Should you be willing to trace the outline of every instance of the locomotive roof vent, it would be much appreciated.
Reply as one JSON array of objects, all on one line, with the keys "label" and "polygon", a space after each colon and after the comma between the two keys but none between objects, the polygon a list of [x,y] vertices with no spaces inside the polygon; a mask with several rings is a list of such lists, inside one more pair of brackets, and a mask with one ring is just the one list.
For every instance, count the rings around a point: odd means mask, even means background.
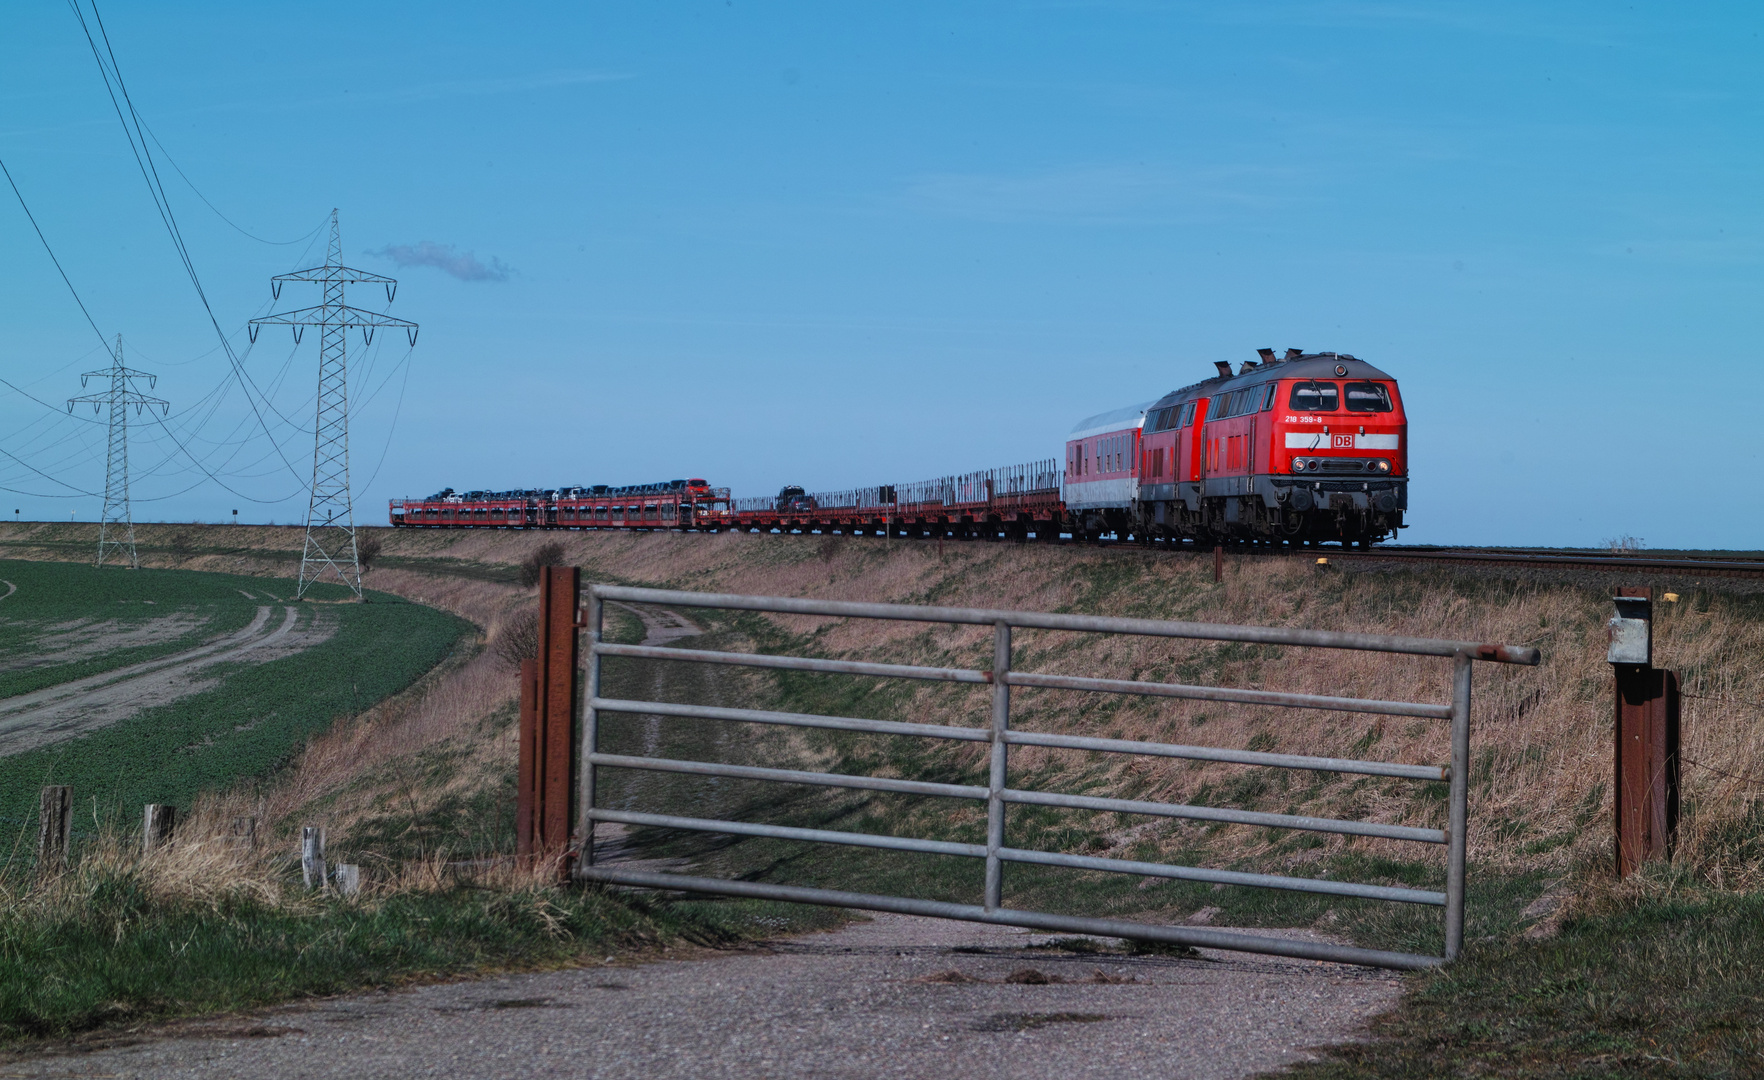
[{"label": "locomotive roof vent", "polygon": [[1247,373],[1258,368],[1259,365],[1254,361],[1244,361],[1239,371],[1239,375]]},{"label": "locomotive roof vent", "polygon": [[1278,362],[1272,348],[1260,348],[1256,350],[1264,365],[1271,365]]},{"label": "locomotive roof vent", "polygon": [[1220,377],[1229,377],[1232,375],[1230,363],[1226,361],[1215,361],[1214,363]]},{"label": "locomotive roof vent", "polygon": [[1289,347],[1283,359],[1289,361],[1302,357],[1304,354],[1302,349]]}]

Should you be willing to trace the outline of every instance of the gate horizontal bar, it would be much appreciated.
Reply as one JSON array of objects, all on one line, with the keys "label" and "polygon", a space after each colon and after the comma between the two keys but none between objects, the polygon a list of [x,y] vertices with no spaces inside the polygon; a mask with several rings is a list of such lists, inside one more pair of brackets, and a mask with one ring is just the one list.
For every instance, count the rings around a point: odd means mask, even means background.
[{"label": "gate horizontal bar", "polygon": [[1229,688],[1222,688],[1019,672],[1013,671],[1006,674],[1004,681],[1010,686],[1089,691],[1210,701],[1442,719],[1451,718],[1451,706]]},{"label": "gate horizontal bar", "polygon": [[923,795],[984,800],[988,797],[988,788],[982,787],[808,771],[732,765],[624,755],[593,753],[585,758],[590,764],[654,771],[834,787],[884,791]]},{"label": "gate horizontal bar", "polygon": [[[1000,793],[1005,802],[1190,819],[1436,843],[1446,842],[1443,830],[1182,804],[1107,798],[1006,788]],[[988,798],[988,789],[984,787],[863,776],[602,753],[587,755],[589,764],[652,771],[980,800]]]},{"label": "gate horizontal bar", "polygon": [[590,647],[596,655],[824,672],[990,685],[990,673],[973,670],[941,668],[771,655],[597,643]]},{"label": "gate horizontal bar", "polygon": [[1440,766],[1412,765],[1251,751],[1022,731],[1013,729],[1005,733],[1005,742],[1012,744],[1125,753],[1263,766],[1365,774],[1429,780],[1446,780],[1450,770]]},{"label": "gate horizontal bar", "polygon": [[587,707],[601,711],[762,723],[788,726],[842,730],[984,742],[991,741],[991,732],[985,729],[910,723],[782,712],[602,698],[592,698]]},{"label": "gate horizontal bar", "polygon": [[804,828],[592,808],[587,813],[589,820],[681,829],[685,830],[784,839],[981,858],[986,856],[985,845]]},{"label": "gate horizontal bar", "polygon": [[1001,908],[989,910],[973,905],[757,882],[735,881],[579,864],[574,872],[578,879],[649,888],[817,904],[1113,938],[1149,941],[1405,970],[1422,970],[1442,965],[1443,959],[1438,957],[1210,929],[1136,923],[1127,920],[1088,918]]},{"label": "gate horizontal bar", "polygon": [[[1006,802],[1212,821],[1445,844],[1447,836],[1443,830],[1324,818],[1239,810],[1226,808],[1097,797],[1005,788],[1000,795]],[[986,789],[975,789],[984,797]]]},{"label": "gate horizontal bar", "polygon": [[1541,662],[1538,648],[1484,643],[1343,632],[1018,611],[816,600],[706,593],[595,584],[593,594],[602,599],[693,607],[826,616],[987,625],[1001,623],[1023,628],[1134,634],[1148,636],[1333,648],[1448,657],[1462,655],[1485,661],[1531,665]]},{"label": "gate horizontal bar", "polygon": [[1439,906],[1446,903],[1446,893],[1357,883],[1218,870],[1157,863],[1021,849],[1000,849],[999,857],[1005,861],[1225,884],[1278,889]]},{"label": "gate horizontal bar", "polygon": [[[1009,744],[1027,745],[1215,761],[1249,765],[1377,775],[1437,781],[1448,779],[1449,770],[1441,766],[1415,765],[1113,739],[1010,730],[1004,737]],[[991,741],[991,732],[985,729],[791,713],[596,697],[586,704],[597,711],[709,719],[979,742]]]},{"label": "gate horizontal bar", "polygon": [[[997,855],[1005,861],[1179,879],[1442,906],[1446,901],[1443,893],[1375,885],[1249,873],[1001,847]],[[590,810],[589,819],[721,834],[751,836],[981,858],[987,857],[987,846],[881,835],[602,809]]]}]

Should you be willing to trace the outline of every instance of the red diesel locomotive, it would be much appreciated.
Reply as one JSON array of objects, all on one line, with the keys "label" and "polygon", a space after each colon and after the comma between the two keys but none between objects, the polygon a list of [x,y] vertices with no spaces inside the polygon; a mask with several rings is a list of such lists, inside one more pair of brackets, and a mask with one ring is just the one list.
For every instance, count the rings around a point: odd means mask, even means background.
[{"label": "red diesel locomotive", "polygon": [[698,479],[627,488],[572,488],[455,494],[450,489],[424,500],[392,500],[391,524],[402,527],[585,528],[835,532],[858,535],[987,537],[1056,540],[1065,532],[1077,539],[1216,542],[1231,540],[1300,543],[1332,541],[1367,546],[1403,527],[1407,503],[1406,420],[1395,379],[1349,354],[1262,351],[1234,373],[1226,362],[1215,362],[1219,374],[1146,403],[1087,418],[1068,436],[1064,463],[1042,462],[906,484],[811,495],[791,486],[776,498],[739,499]]},{"label": "red diesel locomotive", "polygon": [[1066,478],[1061,491],[1069,529],[1075,535],[1132,534],[1142,538],[1233,539],[1312,542],[1333,540],[1365,546],[1400,530],[1407,507],[1406,421],[1395,379],[1352,355],[1289,350],[1283,359],[1264,349],[1234,375],[1226,362],[1217,362],[1218,376],[1173,392],[1147,406],[1136,406],[1083,421],[1068,439]]}]

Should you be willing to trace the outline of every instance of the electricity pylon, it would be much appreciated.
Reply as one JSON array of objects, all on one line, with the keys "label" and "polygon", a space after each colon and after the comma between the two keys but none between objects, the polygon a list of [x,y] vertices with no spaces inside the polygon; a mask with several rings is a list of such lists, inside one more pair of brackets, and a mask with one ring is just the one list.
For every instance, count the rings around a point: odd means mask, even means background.
[{"label": "electricity pylon", "polygon": [[315,432],[315,453],[304,547],[296,600],[329,571],[361,598],[362,590],[349,479],[348,410],[346,331],[353,326],[362,329],[364,346],[371,344],[374,330],[381,327],[405,328],[413,349],[418,329],[417,323],[346,306],[343,286],[353,283],[376,283],[385,285],[388,305],[394,300],[396,279],[342,266],[338,216],[335,208],[331,213],[329,246],[325,265],[271,278],[272,297],[278,299],[284,282],[321,283],[324,287],[324,304],[250,320],[249,335],[253,342],[262,325],[288,325],[298,345],[304,326],[321,327],[321,344]]},{"label": "electricity pylon", "polygon": [[146,379],[151,389],[156,387],[156,376],[126,367],[123,362],[122,338],[118,334],[112,367],[106,369],[81,374],[82,388],[93,378],[108,378],[108,392],[67,399],[70,414],[75,404],[92,403],[95,413],[103,406],[109,407],[105,494],[95,566],[102,567],[111,551],[126,551],[129,569],[138,567],[130,504],[127,436],[127,406],[134,405],[138,416],[146,407],[162,407],[168,415],[170,402],[138,393],[130,387],[130,379]]}]

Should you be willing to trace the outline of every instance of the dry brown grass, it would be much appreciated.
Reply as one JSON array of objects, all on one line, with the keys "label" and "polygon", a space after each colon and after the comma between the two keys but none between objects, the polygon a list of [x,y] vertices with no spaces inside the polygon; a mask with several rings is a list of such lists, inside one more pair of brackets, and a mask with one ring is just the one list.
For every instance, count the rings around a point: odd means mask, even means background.
[{"label": "dry brown grass", "polygon": [[[1605,585],[1468,579],[1440,571],[1346,574],[1293,559],[1233,559],[1224,584],[1210,582],[1210,557],[1082,548],[947,542],[944,546],[873,539],[721,535],[387,531],[382,559],[422,560],[434,573],[383,567],[370,575],[371,586],[451,610],[483,627],[488,642],[532,600],[513,584],[513,571],[543,544],[562,543],[565,563],[584,566],[587,579],[759,594],[1121,614],[1537,644],[1545,656],[1537,669],[1478,664],[1474,694],[1472,858],[1486,865],[1532,869],[1600,858],[1609,849],[1610,673],[1604,658]],[[1756,846],[1736,832],[1764,796],[1764,672],[1752,661],[1764,648],[1764,619],[1746,598],[1677,586],[1684,602],[1656,605],[1655,662],[1682,674],[1686,812],[1680,859],[1720,885],[1752,886],[1764,881]],[[483,768],[448,783],[477,784],[514,749],[508,731],[485,736],[482,720],[512,702],[516,680],[500,662],[482,653],[321,737],[265,803],[270,820],[283,820],[323,801],[332,827],[343,828],[398,785],[397,766],[415,751],[450,740],[469,743]],[[1185,669],[1207,682],[1378,698],[1445,701],[1449,661],[1321,650],[1242,650],[1173,640],[1018,632],[1016,662],[1021,669],[1183,681]],[[1093,695],[1024,690],[1012,709],[1017,726],[1141,738],[1413,762],[1444,762],[1449,748],[1443,722],[1147,700],[1108,707]],[[828,655],[988,667],[989,630],[778,616],[774,624]],[[1371,779],[1304,788],[1308,774],[1296,774],[1294,787],[1253,797],[1263,808],[1356,816],[1379,821],[1440,824],[1442,805],[1415,797],[1415,785]],[[1245,769],[1191,762],[1118,759],[1109,766],[1108,786],[1150,797],[1183,799],[1228,787]],[[253,565],[286,573],[287,562],[252,564],[253,553],[297,550],[298,529],[241,529],[233,554],[197,556],[181,564],[237,572]],[[924,685],[905,708],[916,721],[983,723],[984,696]],[[1013,756],[1013,771],[1053,785],[1099,767],[1058,751],[1022,749]],[[1253,830],[1225,830],[1212,840],[1248,854],[1272,841]],[[452,565],[507,567],[508,584],[449,575]],[[1413,848],[1332,837],[1328,844],[1413,854]],[[1170,842],[1194,842],[1196,831],[1177,826]]]},{"label": "dry brown grass", "polygon": [[[1468,582],[1441,572],[1360,574],[1320,571],[1303,560],[1236,560],[1222,586],[1211,585],[1207,558],[1107,550],[948,543],[941,558],[934,545],[859,539],[588,533],[566,537],[566,556],[594,577],[702,590],[1049,610],[1078,610],[1539,645],[1545,660],[1537,669],[1478,664],[1475,687],[1472,858],[1488,866],[1534,869],[1602,858],[1609,846],[1610,672],[1604,658],[1605,586],[1546,582]],[[1764,675],[1751,661],[1764,645],[1764,622],[1743,598],[1683,588],[1684,602],[1658,605],[1655,662],[1683,673],[1686,818],[1680,858],[1715,881],[1740,887],[1764,881],[1755,850],[1734,843],[1735,827],[1755,815],[1764,777],[1764,730],[1755,721],[1764,698]],[[1020,691],[1013,718],[1021,726],[1241,747],[1252,741],[1284,751],[1440,763],[1448,756],[1448,732],[1441,722],[1155,701],[1101,709],[1092,695]],[[1019,632],[1017,664],[1025,669],[1166,679],[1188,664],[1203,664],[1209,682],[1390,699],[1446,701],[1449,661],[1293,648],[1272,655],[1226,655],[1215,645],[1170,640]],[[774,623],[826,654],[985,666],[991,642],[984,628],[925,628],[916,624],[778,617]],[[1414,784],[1365,781],[1335,784],[1308,795],[1268,793],[1263,805],[1405,823],[1439,824],[1442,806],[1414,798]],[[1245,772],[1234,766],[1120,759],[1110,774],[1112,784],[1160,798],[1188,798],[1209,785],[1216,791]],[[400,550],[435,546],[454,559],[514,563],[536,539],[502,533],[400,539]],[[983,695],[920,687],[908,709],[916,720],[975,723],[984,713]],[[1072,776],[1089,768],[1056,751],[1024,749],[1012,766],[1057,782],[1063,760]],[[1271,841],[1249,830],[1226,830],[1219,839],[1244,854]],[[1331,838],[1331,846],[1413,853],[1390,843]]]}]

